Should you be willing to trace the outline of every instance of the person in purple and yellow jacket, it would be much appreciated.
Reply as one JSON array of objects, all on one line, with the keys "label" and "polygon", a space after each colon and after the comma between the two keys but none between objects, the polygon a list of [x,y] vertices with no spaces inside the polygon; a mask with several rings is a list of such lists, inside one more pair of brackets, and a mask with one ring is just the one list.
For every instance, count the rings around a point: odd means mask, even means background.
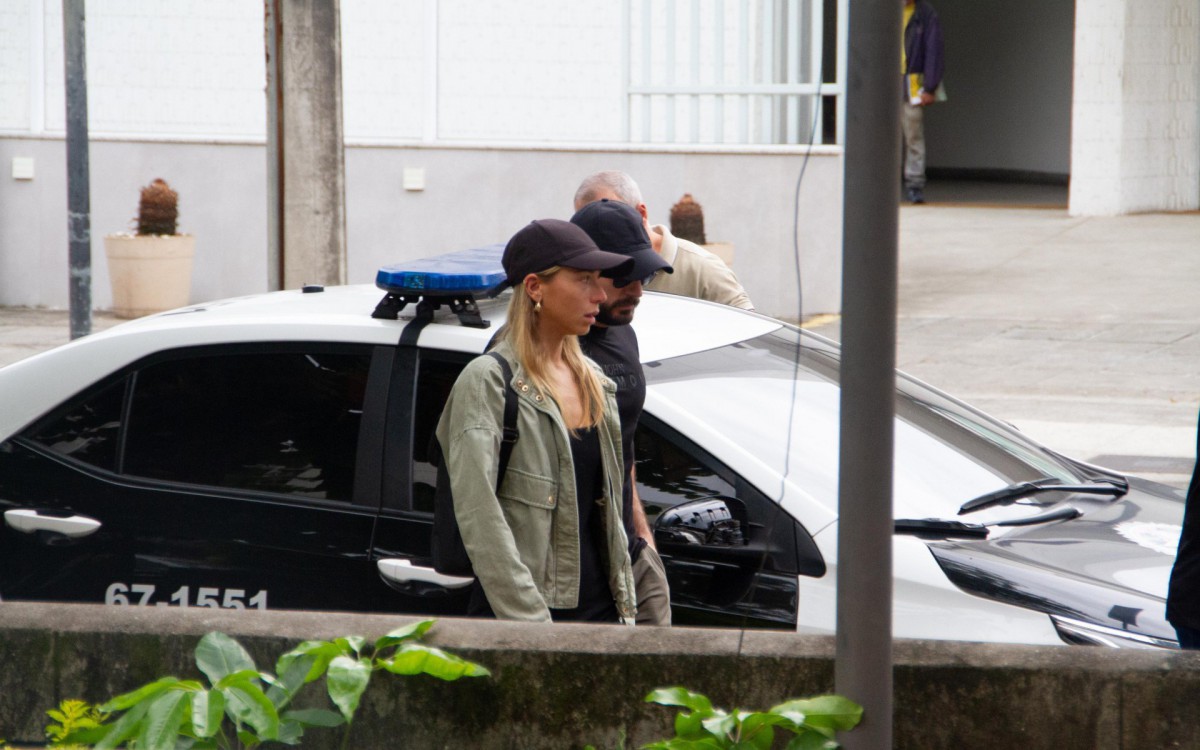
[{"label": "person in purple and yellow jacket", "polygon": [[903,0],[903,13],[901,61],[903,101],[901,120],[904,143],[903,157],[905,198],[913,204],[924,203],[926,151],[923,128],[924,109],[932,103],[946,100],[942,83],[944,70],[944,50],[942,30],[937,13],[926,0]]}]

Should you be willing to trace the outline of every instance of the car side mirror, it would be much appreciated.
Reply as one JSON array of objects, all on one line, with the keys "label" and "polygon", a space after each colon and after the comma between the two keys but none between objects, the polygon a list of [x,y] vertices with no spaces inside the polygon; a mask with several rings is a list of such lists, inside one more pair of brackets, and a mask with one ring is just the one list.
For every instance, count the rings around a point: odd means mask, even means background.
[{"label": "car side mirror", "polygon": [[654,534],[656,545],[666,549],[682,547],[737,548],[746,546],[743,521],[735,516],[732,508],[742,511],[740,502],[735,499],[718,496],[679,504],[664,511],[655,522]]}]

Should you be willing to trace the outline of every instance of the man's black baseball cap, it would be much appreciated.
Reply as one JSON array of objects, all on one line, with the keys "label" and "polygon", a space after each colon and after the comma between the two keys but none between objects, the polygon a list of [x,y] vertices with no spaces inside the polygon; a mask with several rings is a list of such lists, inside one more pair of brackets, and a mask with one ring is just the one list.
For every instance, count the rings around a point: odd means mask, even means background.
[{"label": "man's black baseball cap", "polygon": [[626,275],[635,263],[628,257],[599,249],[585,231],[571,223],[555,219],[534,220],[509,240],[501,259],[509,285],[518,286],[528,274],[541,272],[556,266],[590,271],[595,270],[610,278]]},{"label": "man's black baseball cap", "polygon": [[618,253],[632,258],[634,262],[631,268],[623,274],[611,276],[618,281],[643,280],[660,271],[673,272],[673,268],[654,250],[640,214],[633,208],[621,202],[604,199],[587,204],[572,216],[571,223],[583,229],[599,248],[610,253]]}]

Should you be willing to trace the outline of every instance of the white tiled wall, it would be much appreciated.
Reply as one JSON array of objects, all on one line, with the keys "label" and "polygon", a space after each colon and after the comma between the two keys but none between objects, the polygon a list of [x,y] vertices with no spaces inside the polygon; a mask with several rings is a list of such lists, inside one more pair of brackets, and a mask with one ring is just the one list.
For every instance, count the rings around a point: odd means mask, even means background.
[{"label": "white tiled wall", "polygon": [[1098,215],[1157,210],[1190,210],[1200,207],[1200,9],[1194,0],[1079,0],[1077,7],[1072,159],[1071,212],[1077,215]]},{"label": "white tiled wall", "polygon": [[[620,3],[567,5],[553,0],[509,0],[493,2],[429,2],[425,0],[342,0],[343,87],[345,131],[349,139],[410,141],[422,139],[431,117],[437,120],[436,138],[447,140],[552,141],[617,141],[623,136],[622,19]],[[88,107],[91,133],[262,139],[265,129],[263,3],[252,0],[105,0],[87,4]],[[43,107],[46,130],[61,133],[65,123],[61,0],[3,0],[0,4],[0,132],[30,132],[30,106]],[[45,87],[39,101],[30,91],[30,59],[35,54],[45,61]],[[29,15],[35,11],[44,17],[43,39],[31,40]],[[438,14],[438,38],[431,40],[427,23],[430,13]],[[436,102],[425,84],[436,75]]]},{"label": "white tiled wall", "polygon": [[341,0],[341,19],[344,128],[349,137],[385,140],[419,140],[423,135],[429,103],[424,87],[427,53],[425,27],[431,4],[420,0]]},{"label": "white tiled wall", "polygon": [[30,38],[29,4],[21,0],[0,3],[0,129],[13,130],[23,130],[29,127]]},{"label": "white tiled wall", "polygon": [[488,3],[440,3],[439,71],[439,137],[450,140],[517,140],[616,141],[622,137],[621,105],[623,93],[621,8],[619,2],[569,5],[554,0],[498,0]]},{"label": "white tiled wall", "polygon": [[[266,116],[264,100],[265,68],[262,4],[240,0],[174,0],[168,3],[148,3],[141,0],[109,0],[87,3],[88,112],[90,129],[96,134],[138,134],[242,137],[263,137]],[[61,2],[45,1],[45,124],[49,131],[62,131],[65,120]]]}]

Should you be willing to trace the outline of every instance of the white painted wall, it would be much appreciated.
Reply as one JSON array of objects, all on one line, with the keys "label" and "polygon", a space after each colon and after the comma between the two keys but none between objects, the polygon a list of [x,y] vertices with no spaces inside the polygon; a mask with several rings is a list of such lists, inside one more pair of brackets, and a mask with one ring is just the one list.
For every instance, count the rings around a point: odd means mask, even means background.
[{"label": "white painted wall", "polygon": [[[607,169],[625,170],[639,182],[653,223],[667,224],[670,206],[688,191],[704,206],[707,237],[711,240],[735,243],[734,269],[760,312],[793,319],[800,317],[792,238],[794,185],[804,160],[803,154],[741,153],[581,150],[546,151],[426,148],[418,149],[352,149],[347,156],[347,180],[356,198],[349,210],[350,279],[370,280],[379,264],[505,240],[530,220],[547,217],[570,218],[575,190],[584,175]],[[834,150],[810,158],[799,202],[804,314],[840,310],[841,156]],[[420,166],[426,170],[428,189],[420,194],[402,191],[400,177],[405,166]]]},{"label": "white painted wall", "polygon": [[[98,141],[90,145],[93,302],[97,309],[111,309],[111,295],[102,239],[105,234],[131,230],[136,212],[139,188],[157,177],[164,177],[179,193],[180,231],[197,236],[192,298],[197,301],[266,291],[266,158],[263,146],[220,144],[126,143]],[[0,240],[0,304],[63,309],[69,306],[65,144],[61,139],[0,139]],[[36,177],[31,181],[9,180],[8,165],[17,156],[34,158]]]},{"label": "white painted wall", "polygon": [[1200,208],[1200,10],[1194,0],[1079,0],[1076,37],[1075,100],[1070,208],[1073,215],[1104,215],[1159,210],[1189,210]]},{"label": "white painted wall", "polygon": [[[761,312],[793,319],[800,317],[792,239],[794,187],[805,157],[802,153],[624,150],[378,146],[348,148],[346,156],[348,263],[350,283],[371,283],[379,265],[505,240],[533,218],[570,218],[574,192],[583,176],[604,169],[625,169],[639,180],[654,223],[666,223],[670,206],[688,191],[705,207],[707,236],[735,243],[735,270]],[[193,302],[266,291],[266,242],[265,151],[260,145],[96,141],[91,144],[93,300],[99,310],[112,306],[102,235],[130,229],[139,188],[155,177],[165,177],[180,193],[180,229],[196,236]],[[64,308],[68,305],[65,147],[60,139],[0,139],[0,164],[9,165],[14,156],[33,157],[37,174],[33,181],[0,180],[0,305]],[[840,310],[841,156],[835,148],[811,156],[799,200],[804,315]],[[405,167],[425,169],[426,190],[410,193],[402,188]]]}]

